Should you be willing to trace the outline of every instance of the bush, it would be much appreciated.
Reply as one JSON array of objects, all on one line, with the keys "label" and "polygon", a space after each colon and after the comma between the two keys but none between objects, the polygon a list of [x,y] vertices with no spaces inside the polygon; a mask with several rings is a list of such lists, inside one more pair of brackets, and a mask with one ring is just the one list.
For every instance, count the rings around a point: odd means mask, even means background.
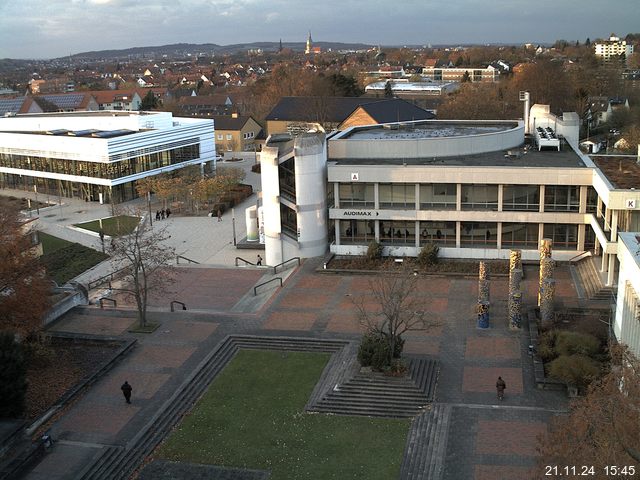
[{"label": "bush", "polygon": [[[387,369],[391,366],[389,360],[389,343],[388,335],[382,332],[374,330],[371,330],[364,334],[358,352],[358,360],[362,366],[370,366],[375,370],[381,371]],[[399,359],[404,346],[404,341],[399,335],[396,339],[394,346],[393,359]]]},{"label": "bush", "polygon": [[366,256],[368,260],[378,260],[382,258],[383,249],[382,245],[375,241],[371,241],[368,246]]},{"label": "bush", "polygon": [[15,342],[13,333],[3,332],[0,335],[0,418],[12,418],[19,417],[23,413],[25,406],[25,397],[27,388],[26,371],[26,367],[22,345]]},{"label": "bush", "polygon": [[424,267],[436,264],[438,261],[438,257],[439,247],[432,243],[428,243],[422,247],[417,257],[417,261],[419,265]]},{"label": "bush", "polygon": [[555,340],[555,351],[558,356],[567,355],[565,356],[578,355],[595,356],[600,350],[600,341],[595,336],[584,333],[569,331],[559,331]]},{"label": "bush", "polygon": [[570,385],[574,385],[582,389],[601,374],[601,364],[598,362],[584,355],[562,355],[551,362],[548,367],[549,375],[553,378],[564,382]]},{"label": "bush", "polygon": [[555,346],[556,338],[558,333],[557,330],[550,330],[543,333],[539,338],[537,352],[539,356],[545,363],[555,359],[558,355],[555,350]]}]

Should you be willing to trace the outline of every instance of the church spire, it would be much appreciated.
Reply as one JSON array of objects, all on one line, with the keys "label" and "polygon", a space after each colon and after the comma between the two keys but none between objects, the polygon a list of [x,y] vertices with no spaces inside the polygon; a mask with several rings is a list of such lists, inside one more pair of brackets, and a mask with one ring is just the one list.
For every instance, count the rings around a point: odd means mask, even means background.
[{"label": "church spire", "polygon": [[311,32],[309,31],[307,40],[306,45],[305,54],[309,55],[312,51],[312,43]]}]

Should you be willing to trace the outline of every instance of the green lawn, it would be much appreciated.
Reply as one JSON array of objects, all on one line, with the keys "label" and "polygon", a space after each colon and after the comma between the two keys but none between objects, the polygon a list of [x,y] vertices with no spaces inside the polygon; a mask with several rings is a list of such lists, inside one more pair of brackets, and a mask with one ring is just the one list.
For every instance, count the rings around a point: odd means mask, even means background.
[{"label": "green lawn", "polygon": [[303,413],[303,408],[329,357],[327,354],[241,350],[217,378],[194,409],[170,436],[160,449],[158,455],[166,459],[244,468],[272,470],[271,480],[306,479],[326,480],[331,479],[375,479],[386,480],[398,478],[407,434],[410,424],[410,419],[379,419]]},{"label": "green lawn", "polygon": [[81,274],[92,267],[106,259],[108,255],[84,246],[77,243],[73,243],[39,231],[39,237],[43,247],[43,255],[41,259],[50,277],[54,279],[59,286]]},{"label": "green lawn", "polygon": [[[105,235],[114,236],[126,235],[132,233],[139,223],[140,219],[139,217],[123,215],[121,215],[114,217],[110,217],[102,219],[102,228]],[[74,225],[77,227],[92,231],[96,233],[100,231],[100,220],[93,220],[95,221],[86,222]]]}]

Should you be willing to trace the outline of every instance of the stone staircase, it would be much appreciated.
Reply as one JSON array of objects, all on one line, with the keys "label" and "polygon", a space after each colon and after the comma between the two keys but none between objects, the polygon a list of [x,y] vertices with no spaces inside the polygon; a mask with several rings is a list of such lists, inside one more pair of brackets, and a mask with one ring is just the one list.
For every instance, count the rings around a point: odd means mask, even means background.
[{"label": "stone staircase", "polygon": [[404,377],[397,377],[387,376],[378,372],[366,372],[358,371],[351,377],[342,382],[337,383],[318,401],[307,407],[311,411],[335,414],[402,418],[413,417],[423,412],[428,405],[434,399],[439,367],[438,361],[413,358],[409,366],[409,374]]},{"label": "stone staircase", "polygon": [[187,379],[153,416],[147,424],[125,447],[119,446],[105,447],[88,467],[78,476],[78,480],[112,480],[128,478],[131,474],[190,409],[206,390],[212,381],[235,355],[239,349],[252,349],[335,353],[343,349],[349,343],[344,341],[280,337],[230,336],[224,339],[215,350],[207,356]]},{"label": "stone staircase", "polygon": [[452,407],[450,405],[434,403],[429,410],[416,417],[413,422],[407,438],[403,462],[401,467],[400,480],[440,480],[443,473],[447,438]]},{"label": "stone staircase", "polygon": [[593,257],[586,257],[570,267],[574,270],[577,279],[580,283],[583,289],[584,297],[592,301],[602,303],[611,303],[614,292],[614,287],[609,287],[605,286],[598,270],[594,263]]}]

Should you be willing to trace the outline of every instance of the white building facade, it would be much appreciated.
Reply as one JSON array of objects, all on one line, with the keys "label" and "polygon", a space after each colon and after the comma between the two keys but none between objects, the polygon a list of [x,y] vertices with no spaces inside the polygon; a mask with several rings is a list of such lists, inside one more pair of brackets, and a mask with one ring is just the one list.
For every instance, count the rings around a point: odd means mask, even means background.
[{"label": "white building facade", "polygon": [[607,40],[595,43],[595,55],[599,58],[606,62],[618,58],[623,54],[627,60],[633,53],[634,49],[632,44],[628,43],[624,40],[620,40],[620,38],[613,35]]},{"label": "white building facade", "polygon": [[202,170],[214,170],[216,158],[213,121],[204,119],[175,118],[169,112],[134,112],[102,111],[28,115],[0,118],[0,183],[3,187],[16,188],[62,196],[83,198],[88,201],[117,202],[129,200],[136,197],[135,184],[137,180],[193,165],[199,165]]}]

